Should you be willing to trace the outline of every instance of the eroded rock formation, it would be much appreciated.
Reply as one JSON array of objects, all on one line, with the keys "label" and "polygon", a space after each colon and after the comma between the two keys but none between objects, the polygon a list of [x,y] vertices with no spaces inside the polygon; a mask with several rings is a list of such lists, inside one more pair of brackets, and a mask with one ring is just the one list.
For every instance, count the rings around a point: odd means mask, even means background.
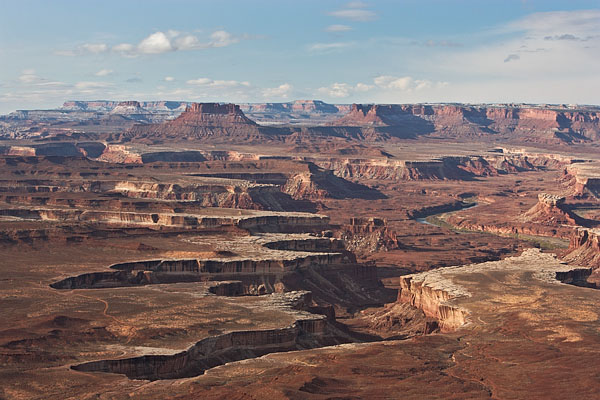
[{"label": "eroded rock formation", "polygon": [[269,136],[269,129],[260,127],[253,121],[246,117],[237,105],[232,104],[206,103],[193,103],[180,115],[176,119],[159,124],[147,125],[137,125],[124,134],[119,136],[120,140],[127,141],[134,139],[139,140],[162,141],[171,139],[180,140],[210,140],[217,141],[221,139],[254,140],[267,140]]},{"label": "eroded rock formation", "polygon": [[566,283],[570,283],[581,286],[600,288],[600,233],[595,229],[585,229],[581,228],[573,232],[570,241],[569,247],[562,256],[563,259],[573,264],[584,267],[580,269],[575,269],[557,278]]},{"label": "eroded rock formation", "polygon": [[539,249],[527,249],[519,256],[507,258],[503,260],[462,266],[450,267],[400,277],[400,288],[398,296],[398,302],[408,303],[422,310],[427,316],[438,319],[441,331],[452,331],[462,327],[469,323],[470,311],[458,303],[475,301],[470,299],[474,295],[458,282],[465,276],[467,280],[476,278],[480,275],[497,272],[508,273],[515,271],[521,273],[528,272],[537,280],[548,283],[552,283],[572,272],[572,268],[556,259],[553,255],[540,253]]},{"label": "eroded rock formation", "polygon": [[522,218],[527,222],[542,224],[554,227],[557,227],[561,225],[584,225],[584,220],[572,212],[565,204],[566,197],[562,196],[544,193],[540,193],[538,196],[538,203],[524,214]]},{"label": "eroded rock formation", "polygon": [[77,365],[71,368],[79,371],[121,373],[132,379],[145,379],[149,380],[186,378],[202,374],[206,370],[225,363],[244,359],[258,357],[265,354],[319,347],[347,342],[348,338],[329,324],[326,317],[299,311],[310,306],[310,293],[302,292],[294,292],[283,295],[286,306],[296,308],[297,320],[290,326],[278,329],[231,332],[203,339],[185,351],[171,355],[149,355],[126,359],[96,361]]},{"label": "eroded rock formation", "polygon": [[439,325],[442,331],[452,331],[457,329],[464,325],[467,321],[468,311],[457,306],[450,304],[449,300],[461,296],[469,295],[462,289],[452,284],[440,282],[434,274],[421,273],[421,274],[409,276],[404,276],[400,278],[400,288],[397,301],[409,304],[422,310],[428,316],[434,318],[439,321]]},{"label": "eroded rock formation", "polygon": [[388,227],[386,220],[374,217],[368,218],[355,218],[350,218],[349,223],[340,227],[336,234],[346,243],[348,250],[362,254],[369,254],[381,251],[386,251],[401,248],[401,244],[397,238],[398,234]]},{"label": "eroded rock formation", "polygon": [[526,142],[550,143],[573,142],[598,139],[600,132],[600,116],[594,111],[564,110],[566,109],[520,106],[480,106],[458,105],[366,105],[354,104],[348,114],[333,124],[341,126],[395,127],[390,132],[394,135],[402,137],[434,133],[438,135],[450,137],[465,137],[495,134],[508,136]]}]

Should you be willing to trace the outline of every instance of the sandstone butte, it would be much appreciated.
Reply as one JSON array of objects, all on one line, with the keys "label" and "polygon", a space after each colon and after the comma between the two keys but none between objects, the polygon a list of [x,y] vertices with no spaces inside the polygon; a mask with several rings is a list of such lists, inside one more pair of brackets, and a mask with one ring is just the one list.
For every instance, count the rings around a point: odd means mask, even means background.
[{"label": "sandstone butte", "polygon": [[135,126],[119,136],[120,140],[130,141],[138,139],[149,140],[189,140],[218,141],[222,140],[253,141],[267,140],[272,133],[271,129],[259,126],[253,121],[245,116],[238,105],[213,103],[193,103],[187,107],[185,111],[173,120],[158,124],[140,125]]}]

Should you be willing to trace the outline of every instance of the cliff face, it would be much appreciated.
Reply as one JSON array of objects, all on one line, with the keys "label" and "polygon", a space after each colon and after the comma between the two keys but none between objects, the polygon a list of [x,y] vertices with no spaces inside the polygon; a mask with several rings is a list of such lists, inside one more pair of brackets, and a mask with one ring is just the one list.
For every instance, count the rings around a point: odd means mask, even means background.
[{"label": "cliff face", "polygon": [[561,258],[570,263],[579,265],[586,268],[572,270],[567,273],[556,277],[561,281],[579,286],[590,287],[600,289],[600,234],[597,230],[589,229],[580,229],[573,232],[570,241],[569,247],[565,252]]},{"label": "cliff face", "polygon": [[589,267],[596,269],[600,268],[600,234],[598,231],[590,229],[581,229],[574,231],[570,239],[570,243],[569,247],[562,258],[571,263]]},{"label": "cliff face", "polygon": [[468,311],[451,304],[450,300],[458,296],[453,290],[459,292],[454,288],[447,289],[438,284],[433,284],[428,281],[426,273],[400,277],[400,288],[398,296],[398,302],[403,303],[408,303],[413,306],[422,310],[426,316],[437,319],[441,330],[444,332],[453,331],[464,325],[467,321]]},{"label": "cliff face", "polygon": [[509,135],[524,141],[539,142],[574,142],[588,140],[597,140],[600,136],[600,115],[595,111],[581,111],[543,108],[539,107],[505,107],[454,105],[365,105],[353,104],[349,113],[332,124],[338,126],[384,127],[402,127],[409,125],[412,129],[421,128],[414,133],[434,133],[438,135],[455,137],[478,136],[489,134]]},{"label": "cliff face", "polygon": [[295,199],[305,199],[316,200],[328,198],[335,198],[339,199],[348,198],[379,199],[386,197],[378,191],[367,186],[349,181],[336,175],[331,171],[319,167],[311,163],[307,166],[308,171],[291,175],[282,187],[282,191],[288,194]]},{"label": "cliff face", "polygon": [[[333,126],[377,128],[375,131],[363,130],[361,135],[370,140],[377,140],[386,139],[390,137],[413,137],[417,135],[429,134],[435,131],[435,125],[427,118],[421,116],[429,116],[431,112],[428,108],[422,107],[416,107],[409,105],[365,105],[353,104],[348,114],[331,124]],[[390,127],[394,129],[386,129]]]},{"label": "cliff face", "polygon": [[130,358],[99,360],[72,366],[74,370],[90,372],[105,372],[123,374],[132,379],[146,379],[150,380],[187,378],[203,374],[208,369],[230,362],[258,357],[266,354],[315,348],[347,342],[348,338],[341,335],[324,315],[317,315],[307,311],[316,311],[309,292],[293,292],[272,297],[272,307],[279,308],[287,307],[298,318],[291,325],[280,328],[234,331],[204,338],[197,342],[186,350],[167,355],[148,355]]},{"label": "cliff face", "polygon": [[589,198],[596,199],[600,198],[600,176],[597,172],[599,166],[598,162],[586,162],[584,163],[576,163],[568,166],[564,169],[564,173],[561,180],[564,185],[569,188],[570,194],[578,198]]},{"label": "cliff face", "polygon": [[395,126],[405,121],[402,120],[412,115],[417,115],[411,106],[399,105],[373,105],[353,104],[348,114],[332,124],[334,125],[345,126]]},{"label": "cliff face", "polygon": [[[524,156],[500,155],[496,156],[441,157],[425,161],[375,160],[333,158],[329,159],[318,159],[313,161],[323,168],[332,170],[335,175],[347,179],[407,180],[467,180],[483,176],[495,176],[501,174],[535,170],[539,167],[537,161]],[[545,165],[542,161],[540,167]]]},{"label": "cliff face", "polygon": [[538,203],[523,215],[523,220],[527,222],[539,223],[556,227],[556,225],[581,225],[584,221],[564,205],[565,197],[543,193],[538,194]]}]

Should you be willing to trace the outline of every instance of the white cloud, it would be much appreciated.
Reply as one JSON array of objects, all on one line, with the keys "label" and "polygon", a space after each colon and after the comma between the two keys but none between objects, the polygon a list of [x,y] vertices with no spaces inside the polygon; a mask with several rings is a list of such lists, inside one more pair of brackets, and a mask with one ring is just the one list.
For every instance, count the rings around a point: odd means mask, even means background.
[{"label": "white cloud", "polygon": [[122,43],[115,45],[111,47],[105,43],[84,44],[73,50],[61,50],[53,52],[57,55],[66,56],[73,56],[89,54],[98,54],[110,51],[126,57],[135,57],[141,55],[146,55],[161,54],[176,51],[185,51],[225,47],[239,42],[240,40],[250,38],[246,35],[236,36],[224,30],[218,30],[213,32],[204,40],[193,34],[185,33],[174,30],[167,30],[166,32],[158,31],[151,34],[141,40],[138,44]]},{"label": "white cloud", "polygon": [[185,36],[174,37],[174,48],[181,50],[190,50],[197,49],[202,46],[201,42],[199,40],[196,36],[192,35],[183,35]]},{"label": "white cloud", "polygon": [[[25,90],[23,91],[32,90],[37,91],[50,90],[54,90],[71,86],[63,82],[55,81],[51,81],[38,75],[34,69],[26,69],[21,72],[17,79],[17,84],[20,90]],[[0,87],[16,87],[13,85],[6,85],[0,84]]]},{"label": "white cloud", "polygon": [[235,37],[228,32],[221,30],[212,33],[210,37],[211,41],[209,43],[210,47],[224,47],[239,42],[239,38]]},{"label": "white cloud", "polygon": [[328,15],[339,18],[363,22],[372,20],[376,18],[376,13],[372,11],[366,9],[368,5],[361,1],[353,1],[346,4],[342,9],[334,11],[328,13]]},{"label": "white cloud", "polygon": [[360,100],[357,101],[365,101],[361,98],[369,91],[370,97],[387,94],[389,96],[397,96],[401,94],[410,94],[418,91],[442,87],[447,83],[435,83],[429,80],[414,79],[410,76],[400,77],[385,75],[374,78],[373,85],[360,82],[353,85],[346,83],[337,82],[325,87],[321,87],[317,89],[318,94],[332,99],[356,97]]},{"label": "white cloud", "polygon": [[375,19],[376,15],[374,12],[368,10],[358,9],[346,9],[344,10],[340,10],[334,11],[329,13],[329,15],[340,18],[363,22],[368,21]]},{"label": "white cloud", "polygon": [[[439,80],[451,82],[451,87],[446,87],[432,78],[430,85],[414,82],[414,90],[403,92],[402,101],[415,99],[419,101],[513,102],[568,103],[597,103],[597,95],[600,82],[597,67],[600,63],[600,10],[569,11],[534,13],[514,21],[510,21],[492,29],[469,34],[482,38],[474,44],[465,37],[462,47],[449,47],[443,51],[428,51],[426,62],[414,58],[407,61],[407,73],[417,71],[422,76],[443,78]],[[376,100],[381,101],[398,98],[391,89],[385,89]],[[461,37],[452,37],[457,40]]]},{"label": "white cloud", "polygon": [[98,89],[111,87],[113,85],[109,83],[100,82],[88,81],[80,81],[82,82],[77,82],[74,86],[75,89],[82,90]]},{"label": "white cloud", "polygon": [[438,87],[443,86],[441,82],[435,83],[429,80],[421,79],[415,79],[409,76],[400,77],[385,75],[374,78],[374,83],[378,88],[391,91],[402,92],[409,92],[418,91],[431,88],[435,86]]},{"label": "white cloud", "polygon": [[[431,81],[427,80],[415,80],[414,82],[415,84],[414,89],[418,91],[420,90],[427,89],[431,88],[433,84]],[[448,83],[443,82],[445,83],[438,83],[438,85],[443,86],[444,86]]]},{"label": "white cloud", "polygon": [[95,54],[102,53],[108,51],[108,45],[103,43],[99,43],[95,44],[82,44],[81,49],[87,52]]},{"label": "white cloud", "polygon": [[534,13],[517,20],[504,25],[498,31],[511,32],[526,32],[532,35],[551,36],[554,34],[558,35],[567,34],[584,37],[591,33],[596,35],[600,27],[600,10],[577,10],[575,11],[567,11],[545,12]]},{"label": "white cloud", "polygon": [[358,92],[365,92],[371,90],[374,86],[362,83],[358,83],[354,86],[346,83],[341,83],[337,82],[327,86],[318,88],[317,91],[320,95],[326,96],[330,98],[344,98],[349,97]]},{"label": "white cloud", "polygon": [[216,80],[210,85],[214,86],[231,87],[240,86],[249,87],[250,83],[246,81],[241,81],[243,82],[232,80]]},{"label": "white cloud", "polygon": [[161,32],[155,32],[142,40],[137,47],[138,52],[145,54],[158,54],[172,51],[175,49],[172,45],[170,40],[165,33]]},{"label": "white cloud", "polygon": [[309,46],[307,50],[314,52],[327,52],[347,48],[352,46],[355,44],[352,42],[334,42],[330,43],[316,43]]},{"label": "white cloud", "polygon": [[164,76],[164,81],[168,82],[172,82],[175,81],[175,78],[171,76],[166,76],[165,78]]},{"label": "white cloud", "polygon": [[337,24],[332,24],[334,25],[330,25],[324,29],[326,30],[324,31],[331,32],[342,32],[351,31],[352,29],[352,27],[347,25]]},{"label": "white cloud", "polygon": [[289,83],[285,83],[273,88],[268,88],[264,89],[262,93],[264,97],[268,99],[271,98],[286,98],[290,97],[291,91],[294,88]]},{"label": "white cloud", "polygon": [[22,73],[18,78],[19,81],[26,84],[31,84],[43,81],[43,79],[37,75],[34,69],[26,69],[22,71]]},{"label": "white cloud", "polygon": [[186,34],[172,30],[165,32],[156,32],[141,41],[137,47],[137,51],[146,54],[156,54],[173,51],[201,50],[200,49],[225,47],[239,42],[242,37],[237,37],[226,31],[222,30],[217,30],[210,35],[208,41],[202,41],[197,36],[190,34]]},{"label": "white cloud", "polygon": [[323,94],[332,98],[340,98],[349,97],[351,93],[351,86],[345,83],[334,83],[329,86],[318,88],[318,92]]},{"label": "white cloud", "polygon": [[112,51],[118,53],[122,55],[134,55],[135,51],[135,47],[131,44],[127,43],[122,43],[112,47]]},{"label": "white cloud", "polygon": [[374,84],[381,88],[388,89],[393,89],[406,90],[410,88],[413,84],[413,79],[408,76],[403,77],[385,76],[379,76],[374,79]]},{"label": "white cloud", "polygon": [[355,89],[355,90],[359,92],[363,92],[371,90],[371,89],[375,86],[362,83],[357,83]]},{"label": "white cloud", "polygon": [[559,80],[569,80],[573,82],[573,87],[582,87],[574,82],[579,79],[597,79],[597,71],[591,66],[600,65],[600,52],[596,51],[600,44],[600,10],[569,11],[534,13],[499,27],[491,32],[491,36],[484,45],[455,52],[433,61],[432,65],[444,65],[446,70],[458,75],[483,78],[492,76],[496,82],[500,80],[507,82],[511,80],[521,81],[524,89],[521,93],[528,92],[532,94],[536,90]]},{"label": "white cloud", "polygon": [[41,81],[34,85],[38,87],[61,88],[67,87],[71,85],[69,85],[63,82],[55,81],[41,80]]},{"label": "white cloud", "polygon": [[113,74],[114,71],[110,69],[102,69],[95,73],[96,76],[101,77],[107,76]]},{"label": "white cloud", "polygon": [[386,75],[373,78],[373,85],[362,82],[354,84],[339,82],[334,83],[328,86],[321,87],[316,90],[314,97],[318,96],[323,98],[327,101],[334,102],[339,99],[344,99],[344,101],[384,103],[398,103],[409,102],[438,101],[438,95],[452,93],[452,89],[446,89],[449,84],[448,82],[434,81],[426,79],[415,79],[409,76],[399,77]]},{"label": "white cloud", "polygon": [[203,77],[203,78],[194,79],[186,81],[187,84],[192,85],[199,86],[216,87],[220,87],[224,88],[227,87],[231,88],[236,87],[249,87],[250,83],[246,81],[226,80],[214,80],[207,78]]},{"label": "white cloud", "polygon": [[580,37],[570,34],[562,34],[560,35],[546,36],[545,35],[544,40],[551,41],[559,41],[563,40],[576,41],[587,41],[594,38],[594,36]]},{"label": "white cloud", "polygon": [[361,1],[351,1],[345,5],[342,9],[334,11],[328,13],[328,15],[339,18],[363,22],[372,20],[376,18],[376,13],[372,11],[366,9],[369,5]]},{"label": "white cloud", "polygon": [[206,78],[199,78],[197,79],[189,80],[186,82],[187,84],[196,85],[208,85],[212,83],[213,81],[212,79]]}]

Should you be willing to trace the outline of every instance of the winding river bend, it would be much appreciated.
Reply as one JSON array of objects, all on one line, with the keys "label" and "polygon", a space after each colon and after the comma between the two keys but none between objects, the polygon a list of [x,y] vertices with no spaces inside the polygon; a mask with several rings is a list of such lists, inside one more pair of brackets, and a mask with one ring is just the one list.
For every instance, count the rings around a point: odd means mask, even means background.
[{"label": "winding river bend", "polygon": [[[460,229],[449,223],[445,220],[444,216],[460,211],[467,210],[481,205],[475,202],[463,203],[461,208],[445,209],[448,211],[439,211],[439,208],[429,214],[425,213],[419,214],[418,218],[413,219],[422,224],[439,227],[440,228],[446,228],[460,234],[483,234],[501,236],[512,236],[504,234],[482,230],[472,230]],[[567,248],[569,244],[567,240],[554,237],[519,233],[513,237],[526,242],[533,243],[535,247],[545,248],[550,250]]]},{"label": "winding river bend", "polygon": [[460,208],[453,207],[444,211],[440,212],[436,210],[436,211],[426,215],[422,215],[414,220],[422,224],[441,227],[443,225],[440,223],[435,223],[431,221],[434,218],[447,214],[451,213],[466,210],[476,207],[480,204],[475,202],[471,202],[469,203],[465,203],[459,204]]}]

